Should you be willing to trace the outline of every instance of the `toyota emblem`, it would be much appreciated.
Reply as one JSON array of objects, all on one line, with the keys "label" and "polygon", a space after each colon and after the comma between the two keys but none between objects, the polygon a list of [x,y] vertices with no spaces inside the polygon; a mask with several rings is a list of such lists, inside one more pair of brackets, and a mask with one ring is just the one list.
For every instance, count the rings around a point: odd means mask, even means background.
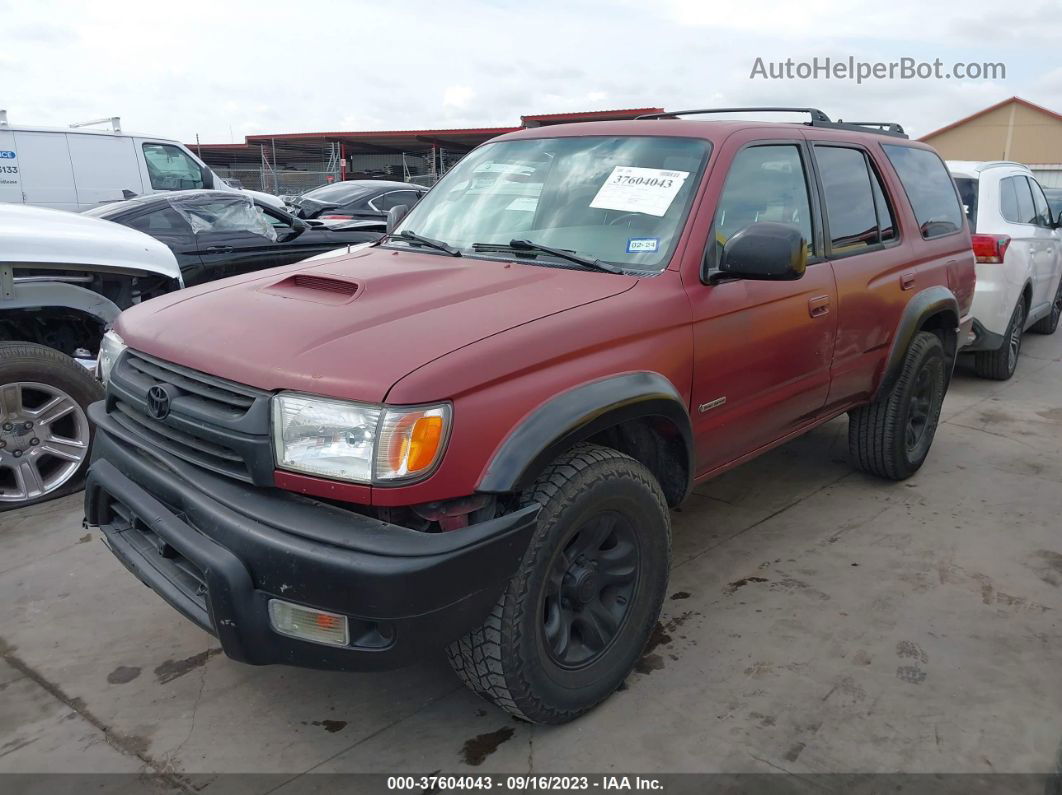
[{"label": "toyota emblem", "polygon": [[170,409],[171,398],[166,385],[155,385],[150,388],[147,395],[147,411],[150,416],[157,420],[161,420],[168,416]]}]

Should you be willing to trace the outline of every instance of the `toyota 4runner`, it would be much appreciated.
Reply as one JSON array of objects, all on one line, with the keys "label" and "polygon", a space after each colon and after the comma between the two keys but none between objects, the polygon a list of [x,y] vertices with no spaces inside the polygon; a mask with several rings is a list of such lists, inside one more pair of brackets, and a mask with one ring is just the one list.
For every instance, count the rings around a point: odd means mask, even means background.
[{"label": "toyota 4runner", "polygon": [[929,452],[974,293],[974,257],[965,216],[945,166],[931,147],[907,140],[898,126],[835,123],[816,109],[786,109],[811,114],[809,124],[688,119],[689,111],[632,120],[529,129],[501,136],[471,152],[411,211],[391,210],[392,231],[381,242],[351,255],[260,272],[162,297],[122,313],[106,343],[106,398],[89,409],[98,427],[86,493],[86,515],[125,566],[182,614],[218,638],[227,655],[239,661],[353,670],[395,667],[445,645],[454,668],[469,687],[519,718],[542,723],[566,722],[602,701],[621,684],[644,649],[666,594],[670,553],[670,512],[696,485],[847,411],[852,465],[886,479],[903,479],[918,470]]}]

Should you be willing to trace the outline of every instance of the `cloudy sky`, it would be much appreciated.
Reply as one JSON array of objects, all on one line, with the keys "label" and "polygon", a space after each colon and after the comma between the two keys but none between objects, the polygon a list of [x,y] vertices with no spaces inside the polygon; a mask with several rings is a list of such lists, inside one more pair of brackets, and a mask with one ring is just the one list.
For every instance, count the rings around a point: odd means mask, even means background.
[{"label": "cloudy sky", "polygon": [[[1062,13],[1057,3],[963,0],[952,16],[924,0],[840,3],[821,0],[734,2],[601,0],[451,0],[447,2],[289,2],[228,0],[165,2],[65,2],[0,0],[0,108],[6,108],[12,123],[57,125],[120,114],[125,129],[204,143],[240,142],[249,133],[514,125],[521,114],[649,106],[670,108],[764,104],[814,105],[835,117],[899,121],[919,135],[1014,94],[1062,112]],[[954,62],[1003,62],[1006,80],[877,80],[857,85],[854,81],[749,79],[755,61],[809,60],[815,57],[874,61],[942,59],[947,69]]]}]

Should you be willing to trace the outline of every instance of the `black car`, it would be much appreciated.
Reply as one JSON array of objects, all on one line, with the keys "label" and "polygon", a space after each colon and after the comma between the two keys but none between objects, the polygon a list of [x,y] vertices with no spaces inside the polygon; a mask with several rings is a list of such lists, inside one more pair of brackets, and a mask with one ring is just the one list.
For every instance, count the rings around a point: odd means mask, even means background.
[{"label": "black car", "polygon": [[349,245],[376,241],[386,229],[383,221],[357,221],[328,227],[318,221],[302,220],[274,207],[258,203],[245,194],[223,191],[195,190],[154,194],[105,205],[89,210],[84,214],[113,221],[146,233],[168,245],[177,258],[186,286],[256,270],[288,264]]},{"label": "black car", "polygon": [[385,220],[388,212],[392,207],[403,205],[412,207],[429,188],[409,183],[378,180],[351,180],[323,186],[307,192],[291,202],[292,211],[302,219],[319,219],[329,223],[346,219]]}]

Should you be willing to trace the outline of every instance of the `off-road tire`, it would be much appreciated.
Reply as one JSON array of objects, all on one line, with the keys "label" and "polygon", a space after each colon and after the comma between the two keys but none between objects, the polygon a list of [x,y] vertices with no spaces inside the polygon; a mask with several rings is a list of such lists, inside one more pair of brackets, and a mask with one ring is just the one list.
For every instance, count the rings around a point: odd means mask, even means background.
[{"label": "off-road tire", "polygon": [[[73,399],[84,413],[89,404],[103,398],[102,386],[83,366],[56,350],[36,343],[20,342],[0,342],[0,390],[4,385],[20,382],[35,382],[55,387]],[[0,502],[0,512],[33,505],[75,492],[84,486],[84,475],[90,462],[87,454],[76,472],[57,488],[40,497],[16,502]],[[90,439],[95,429],[90,427]]]},{"label": "off-road tire", "polygon": [[[947,382],[946,360],[942,341],[933,333],[919,331],[910,345],[899,377],[887,392],[879,396],[874,402],[851,411],[849,415],[849,451],[852,464],[860,470],[888,479],[901,480],[910,476],[919,469],[928,454],[938,422]],[[927,406],[923,436],[918,436],[918,443],[912,450],[908,445],[909,421],[914,411],[913,400],[916,396],[916,384],[920,384],[923,377],[930,381],[932,393],[926,400]]]},{"label": "off-road tire", "polygon": [[1039,320],[1029,328],[1029,331],[1040,334],[1049,335],[1053,334],[1058,327],[1060,318],[1062,318],[1062,281],[1053,299],[1051,310],[1049,314]]},{"label": "off-road tire", "polygon": [[[482,626],[449,645],[448,656],[453,669],[469,688],[521,720],[545,724],[558,724],[572,720],[606,699],[627,677],[642,654],[659,615],[666,589],[670,563],[670,516],[659,483],[641,463],[613,449],[581,443],[554,461],[523,496],[523,504],[537,503],[542,506],[536,528],[520,566]],[[577,539],[595,513],[612,512],[631,520],[637,551],[636,587],[612,641],[582,669],[574,672],[561,668],[547,651],[543,616],[550,572],[569,539]]]},{"label": "off-road tire", "polygon": [[[1009,380],[1014,374],[1020,354],[1021,341],[1026,313],[1026,305],[1023,297],[1015,307],[1007,327],[1004,332],[1002,345],[995,350],[974,352],[974,370],[979,377],[996,380]],[[1012,344],[1016,342],[1017,347],[1012,356]]]}]

